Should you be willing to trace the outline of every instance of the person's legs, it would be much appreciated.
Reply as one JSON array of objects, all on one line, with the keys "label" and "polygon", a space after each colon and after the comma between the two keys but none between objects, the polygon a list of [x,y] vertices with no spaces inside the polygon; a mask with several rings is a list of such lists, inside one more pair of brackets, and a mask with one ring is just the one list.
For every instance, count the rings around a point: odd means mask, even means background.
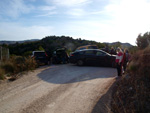
[{"label": "person's legs", "polygon": [[118,63],[117,65],[117,71],[119,77],[120,75],[120,68]]},{"label": "person's legs", "polygon": [[125,72],[126,70],[126,63],[127,65],[126,61],[123,66],[124,70]]},{"label": "person's legs", "polygon": [[122,68],[121,64],[119,64],[121,65],[117,64],[117,68],[118,76],[122,76]]}]

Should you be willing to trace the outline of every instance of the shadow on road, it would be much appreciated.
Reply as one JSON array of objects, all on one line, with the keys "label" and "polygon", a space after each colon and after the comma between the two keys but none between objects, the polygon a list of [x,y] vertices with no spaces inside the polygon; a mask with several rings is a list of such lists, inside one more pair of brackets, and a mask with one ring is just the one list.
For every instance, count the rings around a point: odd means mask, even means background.
[{"label": "shadow on road", "polygon": [[70,64],[65,64],[63,65],[53,65],[51,66],[47,69],[38,74],[37,76],[44,81],[51,83],[58,84],[65,84],[79,82],[95,79],[102,78],[108,78],[116,76],[116,70],[115,68],[101,67],[84,66],[78,66]]},{"label": "shadow on road", "polygon": [[111,109],[111,105],[112,97],[113,90],[116,84],[116,82],[114,82],[105,94],[102,96],[101,97],[97,102],[93,109],[91,113],[112,113]]}]

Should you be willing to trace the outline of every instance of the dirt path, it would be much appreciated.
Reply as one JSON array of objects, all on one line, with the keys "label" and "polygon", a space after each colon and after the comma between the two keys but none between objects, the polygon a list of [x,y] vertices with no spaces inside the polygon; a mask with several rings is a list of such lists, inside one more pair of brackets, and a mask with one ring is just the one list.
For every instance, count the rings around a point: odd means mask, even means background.
[{"label": "dirt path", "polygon": [[33,72],[30,72],[19,79],[13,82],[6,84],[1,84],[0,87],[0,113],[91,113],[94,107],[97,103],[100,98],[106,93],[114,82],[115,80],[116,73],[116,69],[112,68],[92,67],[80,67],[69,64],[65,65],[63,65],[43,67],[38,69]]}]

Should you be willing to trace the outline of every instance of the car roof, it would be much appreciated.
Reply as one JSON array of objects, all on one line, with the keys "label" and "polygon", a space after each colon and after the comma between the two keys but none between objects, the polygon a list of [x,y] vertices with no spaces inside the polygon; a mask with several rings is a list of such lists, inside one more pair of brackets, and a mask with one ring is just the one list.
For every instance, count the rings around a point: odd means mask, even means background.
[{"label": "car roof", "polygon": [[45,53],[45,51],[32,51],[33,55],[35,53]]},{"label": "car roof", "polygon": [[72,53],[82,52],[83,50],[83,52],[86,51],[93,51],[91,50],[96,51],[100,51],[109,55],[112,55],[100,49],[84,49],[82,50],[78,50]]},{"label": "car roof", "polygon": [[35,52],[46,52],[44,51],[32,51]]},{"label": "car roof", "polygon": [[88,51],[93,51],[91,50],[96,51],[100,51],[106,53],[108,53],[100,49],[84,49],[82,50],[78,50],[74,52]]},{"label": "car roof", "polygon": [[71,53],[83,52],[81,51],[85,52],[83,51],[92,51],[90,50],[96,51],[100,51],[107,54],[111,56],[115,56],[117,55],[112,55],[100,49],[85,49],[81,50],[77,50],[74,52]]},{"label": "car roof", "polygon": [[97,45],[83,45],[85,46],[80,46],[75,50],[80,50],[82,48],[86,48],[92,46],[90,47],[94,47],[98,48]]}]

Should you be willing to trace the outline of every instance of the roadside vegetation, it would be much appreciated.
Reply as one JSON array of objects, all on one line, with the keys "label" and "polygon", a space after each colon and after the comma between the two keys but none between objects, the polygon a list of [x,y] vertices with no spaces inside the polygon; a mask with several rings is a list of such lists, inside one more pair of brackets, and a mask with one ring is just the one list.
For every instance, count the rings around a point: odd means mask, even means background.
[{"label": "roadside vegetation", "polygon": [[113,94],[112,107],[112,112],[115,113],[149,113],[150,111],[150,33],[145,33],[143,36],[141,35],[138,36],[137,41],[137,45],[138,47],[136,51],[135,50],[132,56],[132,60],[129,64],[127,68],[127,71],[124,77],[116,83],[115,90]]},{"label": "roadside vegetation", "polygon": [[9,60],[5,60],[1,62],[0,67],[0,79],[3,79],[1,80],[8,78],[10,78],[10,80],[14,80],[20,76],[19,72],[20,73],[26,71],[33,70],[37,67],[37,63],[36,62],[33,58],[29,57],[16,56],[12,56]]}]

